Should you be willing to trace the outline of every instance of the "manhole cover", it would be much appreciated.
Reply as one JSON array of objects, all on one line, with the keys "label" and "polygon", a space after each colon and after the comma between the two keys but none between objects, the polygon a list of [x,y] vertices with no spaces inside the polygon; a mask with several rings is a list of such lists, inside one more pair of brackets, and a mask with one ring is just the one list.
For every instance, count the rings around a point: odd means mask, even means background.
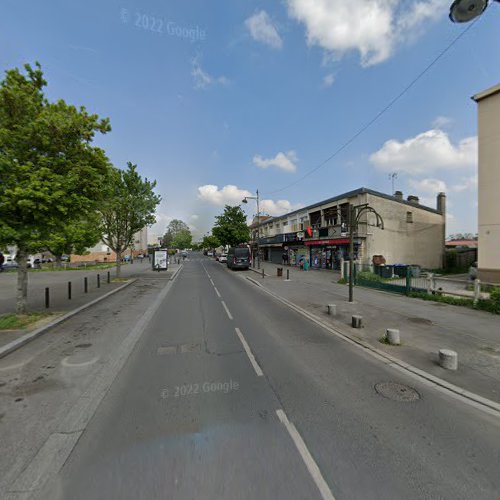
[{"label": "manhole cover", "polygon": [[429,325],[433,325],[432,321],[426,318],[414,317],[409,317],[411,318],[407,318],[407,320],[413,323]]},{"label": "manhole cover", "polygon": [[75,345],[75,348],[88,348],[92,346],[92,344],[90,343],[83,343]]},{"label": "manhole cover", "polygon": [[382,383],[375,384],[375,391],[384,397],[396,401],[405,402],[409,402],[414,401],[420,399],[420,394],[414,389],[408,386],[402,384],[391,382],[386,382]]}]

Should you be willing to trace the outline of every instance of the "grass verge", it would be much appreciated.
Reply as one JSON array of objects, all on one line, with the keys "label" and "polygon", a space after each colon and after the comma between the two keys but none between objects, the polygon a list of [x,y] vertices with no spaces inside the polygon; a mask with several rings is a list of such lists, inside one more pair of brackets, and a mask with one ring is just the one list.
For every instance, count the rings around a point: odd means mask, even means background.
[{"label": "grass verge", "polygon": [[37,312],[35,313],[29,313],[25,315],[7,314],[0,315],[0,330],[17,330],[24,329],[33,324],[52,315],[49,313],[45,313]]}]

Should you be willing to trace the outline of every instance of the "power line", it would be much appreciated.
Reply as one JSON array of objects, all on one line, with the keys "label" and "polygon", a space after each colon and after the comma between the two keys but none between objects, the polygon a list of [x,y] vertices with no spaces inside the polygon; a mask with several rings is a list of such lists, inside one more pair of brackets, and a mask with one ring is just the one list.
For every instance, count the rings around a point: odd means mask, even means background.
[{"label": "power line", "polygon": [[265,193],[263,193],[269,195],[284,191],[297,184],[321,168],[345,149],[369,128],[412,88],[461,38],[478,22],[480,18],[478,18],[471,23],[458,35],[451,41],[449,45],[438,54],[423,70],[395,97],[380,111],[368,122],[346,141],[332,154],[318,165],[298,179],[282,188]]}]

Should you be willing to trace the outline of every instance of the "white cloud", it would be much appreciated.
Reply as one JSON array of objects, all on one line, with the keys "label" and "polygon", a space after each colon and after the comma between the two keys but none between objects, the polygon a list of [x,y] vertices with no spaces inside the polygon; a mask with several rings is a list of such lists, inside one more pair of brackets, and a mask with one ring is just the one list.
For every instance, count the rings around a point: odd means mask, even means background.
[{"label": "white cloud", "polygon": [[191,61],[192,68],[191,70],[191,74],[193,78],[194,87],[197,89],[205,89],[211,86],[218,85],[227,85],[230,83],[227,77],[223,76],[215,77],[211,75],[202,69],[199,56],[195,56]]},{"label": "white cloud", "polygon": [[283,42],[276,28],[272,22],[268,14],[263,9],[245,20],[245,25],[254,39],[276,49],[282,49]]},{"label": "white cloud", "polygon": [[367,66],[379,63],[389,58],[397,46],[416,37],[428,22],[436,19],[444,13],[443,0],[413,0],[409,8],[409,0],[358,0],[354,1],[336,0],[287,0],[289,15],[305,25],[307,42],[310,46],[319,46],[338,59],[348,52],[355,50],[360,53],[362,66]]},{"label": "white cloud", "polygon": [[287,172],[295,172],[297,168],[296,163],[298,159],[295,151],[291,150],[286,153],[281,152],[277,153],[275,157],[266,159],[259,155],[254,155],[253,162],[257,167],[265,169],[271,167],[275,167],[279,169],[283,170]]},{"label": "white cloud", "polygon": [[217,185],[212,185],[209,184],[198,187],[198,198],[215,206],[234,205],[239,205],[246,196],[252,196],[252,193],[246,190],[243,190],[234,185],[227,185],[219,189]]},{"label": "white cloud", "polygon": [[323,79],[323,87],[331,87],[335,81],[335,77],[334,74],[330,74],[332,73],[325,75]]},{"label": "white cloud", "polygon": [[299,203],[297,204],[293,204],[287,200],[279,200],[275,201],[271,200],[261,200],[260,205],[261,212],[268,214],[272,216],[276,216],[283,215],[294,210],[301,209],[304,205]]},{"label": "white cloud", "polygon": [[455,192],[461,192],[469,190],[473,190],[477,189],[478,179],[476,174],[475,176],[467,177],[462,178],[461,182],[452,186],[451,185],[451,190]]},{"label": "white cloud", "polygon": [[440,129],[445,128],[450,125],[453,121],[451,118],[444,116],[437,116],[433,121],[431,126],[435,129]]},{"label": "white cloud", "polygon": [[427,178],[426,179],[416,180],[413,179],[409,180],[409,186],[414,189],[421,193],[432,194],[436,194],[440,192],[447,192],[447,187],[445,182],[437,179]]},{"label": "white cloud", "polygon": [[191,217],[191,219],[196,220],[200,219],[198,218],[200,217],[196,214],[192,214]]},{"label": "white cloud", "polygon": [[456,145],[452,143],[446,132],[437,129],[433,129],[401,142],[393,139],[386,142],[381,149],[371,155],[370,160],[376,167],[383,171],[400,171],[415,174],[427,173],[438,170],[452,170],[462,168],[470,168],[477,165],[477,137],[470,137],[463,139]]}]

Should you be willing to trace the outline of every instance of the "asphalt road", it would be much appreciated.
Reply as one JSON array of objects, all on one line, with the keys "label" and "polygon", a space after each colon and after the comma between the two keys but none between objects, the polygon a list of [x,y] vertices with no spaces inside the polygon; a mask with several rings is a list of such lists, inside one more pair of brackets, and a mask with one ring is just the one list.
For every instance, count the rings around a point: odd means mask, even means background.
[{"label": "asphalt road", "polygon": [[[499,420],[381,363],[357,348],[331,335],[260,291],[245,278],[246,272],[232,272],[210,259],[187,261],[169,294],[143,334],[58,476],[39,497],[50,499],[198,499],[323,499],[422,499],[491,499],[500,497],[500,424]],[[401,398],[419,397],[414,401],[395,401],[376,392],[375,385],[395,382],[409,388],[394,393]]]}]

